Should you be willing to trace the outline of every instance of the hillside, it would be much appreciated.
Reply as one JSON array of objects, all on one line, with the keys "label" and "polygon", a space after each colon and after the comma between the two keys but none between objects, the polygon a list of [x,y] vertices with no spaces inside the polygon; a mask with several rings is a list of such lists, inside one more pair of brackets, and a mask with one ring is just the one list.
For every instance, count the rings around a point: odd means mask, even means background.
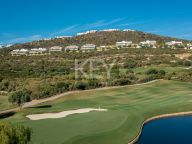
[{"label": "hillside", "polygon": [[[190,67],[192,64],[192,51],[188,49],[152,48],[144,48],[138,49],[134,48],[116,49],[112,48],[104,51],[74,52],[63,51],[58,53],[52,53],[44,55],[32,56],[13,56],[8,53],[14,48],[22,48],[43,47],[49,48],[50,46],[59,45],[63,46],[74,44],[81,45],[87,43],[93,43],[97,45],[114,45],[116,41],[129,40],[133,41],[135,43],[149,39],[150,40],[155,40],[159,43],[166,41],[177,40],[173,38],[159,36],[136,31],[134,32],[128,31],[130,32],[115,31],[117,32],[100,32],[68,38],[53,39],[45,41],[42,40],[29,43],[12,46],[11,48],[2,49],[0,52],[1,59],[0,60],[0,91],[5,92],[9,96],[18,92],[23,92],[30,95],[30,100],[36,99],[40,99],[53,96],[53,95],[69,91],[91,89],[102,87],[115,86],[141,83],[150,81],[156,79],[173,79],[185,81],[192,81],[192,76]],[[110,74],[109,76],[108,69],[111,64]],[[82,68],[86,75],[79,70]],[[7,105],[3,107],[10,107]],[[76,67],[78,65],[78,70]]]},{"label": "hillside", "polygon": [[57,38],[49,40],[41,40],[23,44],[18,44],[11,47],[12,48],[16,49],[17,48],[24,48],[43,47],[49,47],[57,45],[64,46],[75,44],[76,45],[80,45],[88,43],[92,43],[98,45],[96,46],[107,45],[111,45],[115,44],[115,42],[124,40],[127,41],[132,41],[135,43],[146,40],[156,40],[157,42],[161,42],[174,40],[178,40],[179,39],[168,37],[166,37],[158,35],[147,33],[142,32],[138,31],[115,31],[111,32],[99,31],[99,32],[87,34],[85,35],[71,37],[65,38]]}]

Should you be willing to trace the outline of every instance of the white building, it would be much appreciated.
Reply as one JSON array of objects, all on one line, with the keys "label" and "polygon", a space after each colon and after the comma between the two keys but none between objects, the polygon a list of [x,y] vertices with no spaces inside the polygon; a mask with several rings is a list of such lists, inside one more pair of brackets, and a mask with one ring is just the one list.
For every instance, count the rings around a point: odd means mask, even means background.
[{"label": "white building", "polygon": [[92,44],[86,44],[82,46],[81,49],[82,50],[95,50],[96,49],[96,45]]},{"label": "white building", "polygon": [[96,30],[92,30],[84,32],[80,33],[77,33],[77,37],[78,36],[89,34],[96,33],[98,31]]},{"label": "white building", "polygon": [[120,29],[105,29],[103,30],[100,31],[108,32],[119,31],[120,31]]},{"label": "white building", "polygon": [[52,39],[53,38],[44,38],[41,40],[48,41]]},{"label": "white building", "polygon": [[85,33],[81,32],[83,33],[78,33],[75,35],[80,36],[85,35]]},{"label": "white building", "polygon": [[92,30],[84,32],[87,34],[96,33],[98,31],[96,30]]},{"label": "white building", "polygon": [[132,45],[132,41],[123,41],[121,42],[116,42],[116,47],[122,47],[120,48],[127,47],[128,47]]},{"label": "white building", "polygon": [[101,46],[99,47],[101,48],[106,48],[108,46],[103,45]]},{"label": "white building", "polygon": [[62,39],[67,38],[71,38],[73,36],[55,36],[55,38]]},{"label": "white building", "polygon": [[54,46],[50,48],[49,51],[52,52],[60,52],[64,49],[62,47],[58,46]]},{"label": "white building", "polygon": [[47,52],[47,48],[34,48],[29,51],[29,55],[42,55],[46,53]]},{"label": "white building", "polygon": [[169,42],[166,42],[166,45],[170,46],[174,46],[179,45],[179,46],[183,44],[183,42],[181,41],[173,41]]},{"label": "white building", "polygon": [[12,56],[17,56],[24,55],[28,55],[29,50],[27,49],[15,49],[17,50],[13,50],[11,53]]},{"label": "white building", "polygon": [[192,50],[192,44],[190,43],[187,44],[187,49],[188,49]]},{"label": "white building", "polygon": [[134,32],[136,30],[129,29],[125,29],[122,31],[127,32]]},{"label": "white building", "polygon": [[75,45],[69,45],[71,46],[66,46],[65,49],[65,51],[78,51],[79,50],[79,46]]},{"label": "white building", "polygon": [[141,42],[140,41],[140,45],[143,47],[149,47],[156,48],[156,46],[157,42],[153,40],[152,41],[148,40],[145,41]]}]

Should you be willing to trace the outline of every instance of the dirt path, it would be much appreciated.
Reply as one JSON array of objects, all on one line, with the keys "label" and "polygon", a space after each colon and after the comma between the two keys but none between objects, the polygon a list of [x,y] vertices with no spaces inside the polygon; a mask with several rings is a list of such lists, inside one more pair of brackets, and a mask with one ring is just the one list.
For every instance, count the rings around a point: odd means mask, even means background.
[{"label": "dirt path", "polygon": [[[145,85],[157,82],[157,81],[161,81],[163,79],[159,79],[157,80],[152,81],[145,83],[137,84],[126,86],[122,86],[106,87],[100,88],[87,90],[81,91],[73,91],[67,92],[60,94],[47,98],[38,100],[34,100],[30,102],[26,103],[21,107],[25,109],[27,108],[32,107],[33,107],[40,104],[56,100],[57,99],[70,95],[70,94],[74,94],[82,92],[91,91],[106,90],[114,89],[118,88],[129,87],[138,86]],[[0,114],[6,113],[14,111],[18,111],[21,109],[19,108],[15,108],[11,109],[2,111],[0,111]]]}]

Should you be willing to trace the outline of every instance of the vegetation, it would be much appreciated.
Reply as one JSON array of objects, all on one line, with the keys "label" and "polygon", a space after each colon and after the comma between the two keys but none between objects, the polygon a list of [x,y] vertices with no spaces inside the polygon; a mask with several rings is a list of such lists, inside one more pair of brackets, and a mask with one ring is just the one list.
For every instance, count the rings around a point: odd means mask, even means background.
[{"label": "vegetation", "polygon": [[[126,144],[134,138],[139,132],[139,130],[143,121],[153,116],[163,114],[187,111],[192,111],[191,102],[192,95],[191,92],[192,87],[191,83],[176,81],[161,80],[150,84],[135,86],[127,86],[120,88],[113,88],[109,89],[85,91],[74,93],[54,101],[45,103],[36,107],[27,109],[15,114],[15,115],[3,120],[22,123],[27,126],[32,127],[34,134],[32,138],[32,142],[37,143],[43,143],[50,144],[54,143],[63,144],[83,144],[87,143],[96,144],[104,144],[108,143],[113,144]],[[94,112],[72,115],[64,118],[56,119],[49,119],[36,121],[32,121],[25,118],[26,115],[31,114],[58,112],[69,110],[73,110],[81,108],[98,108],[100,107],[109,110],[105,112]]]},{"label": "vegetation", "polygon": [[12,93],[9,98],[9,102],[13,103],[14,105],[14,103],[18,105],[19,106],[20,106],[26,102],[30,102],[31,100],[31,93],[33,93],[29,90],[25,89],[24,90],[20,90]]},{"label": "vegetation", "polygon": [[0,143],[3,144],[28,144],[31,140],[31,136],[32,132],[31,128],[23,126],[24,125],[17,125],[15,126],[9,123],[5,122],[1,122],[0,125]]},{"label": "vegetation", "polygon": [[0,94],[0,110],[4,110],[9,109],[14,107],[15,106],[10,103],[8,103],[8,96],[5,94]]},{"label": "vegetation", "polygon": [[[138,134],[143,121],[150,117],[162,114],[192,110],[191,103],[191,93],[192,71],[191,67],[192,53],[190,50],[178,49],[174,50],[166,47],[162,44],[166,41],[175,40],[174,38],[164,37],[156,35],[148,34],[137,31],[133,32],[117,32],[102,32],[69,38],[54,39],[46,41],[42,40],[24,44],[19,44],[6,49],[0,49],[0,110],[7,109],[16,106],[21,106],[26,102],[33,100],[46,98],[69,91],[74,91],[74,93],[52,102],[48,102],[38,106],[19,111],[18,113],[12,112],[0,115],[1,121],[10,121],[15,124],[5,123],[0,124],[0,144],[27,144],[31,139],[31,130],[28,126],[32,127],[34,131],[34,136],[31,143],[42,143],[51,144],[55,143],[72,144],[83,144],[87,143],[96,144],[123,144],[132,140]],[[20,56],[18,57],[10,56],[9,52],[14,49],[24,48],[45,47],[49,47],[57,45],[62,46],[75,44],[80,45],[88,43],[93,43],[98,46],[103,45],[113,45],[116,41],[129,40],[137,43],[148,39],[155,40],[161,45],[155,49],[148,49],[150,48],[136,49],[129,48],[121,49],[115,49],[112,47],[107,51],[75,52],[63,52],[40,56]],[[94,112],[70,116],[65,118],[37,121],[30,121],[25,116],[29,114],[37,113],[58,112],[69,109],[88,108],[97,108],[99,107],[108,109],[108,112]],[[127,85],[139,84],[158,79],[165,79],[154,83],[134,86],[125,86]],[[102,87],[108,87],[110,86],[124,86],[120,88],[96,89]],[[83,72],[76,68],[76,65],[83,66]],[[14,123],[20,123],[27,126],[17,125]],[[94,89],[96,90],[85,91],[83,90]],[[8,101],[14,105],[11,106]],[[89,62],[84,64],[87,60]]]},{"label": "vegetation", "polygon": [[[177,50],[165,49],[123,49],[117,50],[110,49],[112,50],[99,52],[95,51],[87,53],[70,53],[64,52],[62,53],[44,56],[34,56],[28,57],[24,56],[18,57],[13,57],[8,54],[0,59],[0,91],[5,91],[9,97],[9,101],[14,104],[21,105],[25,102],[35,99],[40,99],[52,96],[61,93],[74,90],[83,90],[109,86],[114,86],[147,82],[156,79],[175,79],[172,73],[183,73],[187,74],[187,70],[184,69],[191,66],[190,60],[180,58],[179,55],[191,52],[181,49]],[[79,65],[90,59],[94,60],[93,64],[94,70],[90,76],[90,63],[85,64],[83,68],[84,72],[89,76],[85,78],[82,73],[78,70],[78,78],[74,77],[76,73],[75,68],[75,59],[76,59]],[[109,66],[113,64],[110,74],[110,80],[107,76],[106,66]],[[29,91],[27,95],[27,98],[19,95],[23,95],[22,92],[24,89]],[[183,78],[176,78],[189,81],[192,78],[185,79],[185,75],[182,74]],[[105,65],[102,65],[104,61]],[[190,75],[186,76],[190,78]]]}]

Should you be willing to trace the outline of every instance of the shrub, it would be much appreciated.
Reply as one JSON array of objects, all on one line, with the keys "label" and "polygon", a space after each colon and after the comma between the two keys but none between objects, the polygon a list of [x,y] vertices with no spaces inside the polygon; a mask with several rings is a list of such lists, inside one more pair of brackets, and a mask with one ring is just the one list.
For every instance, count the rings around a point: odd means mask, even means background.
[{"label": "shrub", "polygon": [[137,66],[137,62],[132,60],[127,61],[124,65],[124,69],[125,68],[131,69],[136,67]]},{"label": "shrub", "polygon": [[153,75],[149,76],[148,76],[140,80],[139,79],[139,83],[144,83],[149,82],[153,80],[157,79],[157,76]]},{"label": "shrub", "polygon": [[19,106],[20,106],[26,102],[32,101],[31,100],[31,93],[33,93],[29,90],[25,89],[21,90],[19,90],[15,92],[12,93],[9,98],[9,102],[16,104]]},{"label": "shrub", "polygon": [[163,76],[167,73],[163,70],[161,70],[158,72],[160,76]]},{"label": "shrub", "polygon": [[30,142],[31,140],[32,129],[28,127],[26,127],[22,125],[13,126],[12,124],[5,122],[1,123],[0,124],[0,144],[26,144]]},{"label": "shrub", "polygon": [[158,74],[158,70],[154,69],[149,69],[146,73],[147,75]]},{"label": "shrub", "polygon": [[127,85],[131,84],[131,81],[127,79],[119,79],[114,81],[114,85],[121,85],[119,86]]},{"label": "shrub", "polygon": [[81,82],[77,82],[75,85],[75,89],[81,90],[85,90],[88,89],[88,83],[84,81],[79,81]]},{"label": "shrub", "polygon": [[183,64],[185,66],[191,66],[191,62],[189,61],[184,61]]},{"label": "shrub", "polygon": [[64,92],[69,90],[69,88],[70,84],[65,82],[59,82],[59,84],[58,82],[56,86],[57,92],[61,92],[59,93]]}]

